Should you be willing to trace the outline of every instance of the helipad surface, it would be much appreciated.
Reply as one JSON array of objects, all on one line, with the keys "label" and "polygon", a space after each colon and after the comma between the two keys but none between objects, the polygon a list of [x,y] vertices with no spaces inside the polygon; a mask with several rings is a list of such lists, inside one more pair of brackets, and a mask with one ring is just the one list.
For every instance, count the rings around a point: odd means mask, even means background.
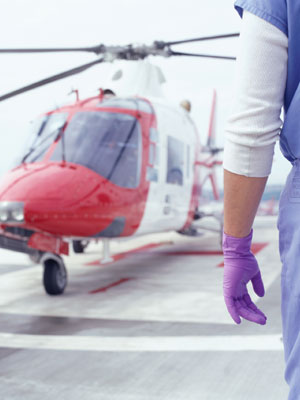
[{"label": "helipad surface", "polygon": [[[30,263],[26,256],[0,250],[0,400],[24,399],[101,400],[174,400],[179,399],[190,400],[282,400],[287,398],[287,388],[283,378],[284,368],[281,335],[280,306],[280,264],[277,246],[277,235],[274,217],[260,217],[256,225],[254,241],[266,288],[266,297],[258,302],[268,317],[267,326],[261,327],[244,321],[241,326],[233,325],[225,309],[221,292],[222,270],[218,235],[208,233],[199,238],[186,238],[174,233],[150,236],[129,241],[115,242],[112,247],[115,253],[123,252],[126,256],[110,264],[102,265],[97,261],[101,258],[101,244],[90,246],[85,255],[73,255],[65,259],[69,275],[69,283],[64,295],[56,297],[47,296],[41,284],[42,268]],[[129,251],[138,247],[140,251]]]}]

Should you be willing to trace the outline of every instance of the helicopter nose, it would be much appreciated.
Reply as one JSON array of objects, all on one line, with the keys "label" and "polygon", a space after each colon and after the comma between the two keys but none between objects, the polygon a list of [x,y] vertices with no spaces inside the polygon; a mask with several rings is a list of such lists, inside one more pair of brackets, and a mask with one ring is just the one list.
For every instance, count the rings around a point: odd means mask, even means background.
[{"label": "helicopter nose", "polygon": [[23,165],[8,173],[0,185],[0,201],[30,202],[33,201],[58,201],[67,204],[71,201],[79,201],[82,197],[86,196],[87,192],[93,190],[99,182],[98,175],[83,167],[68,163],[46,163],[42,164],[33,164]]},{"label": "helicopter nose", "polygon": [[54,234],[77,236],[88,236],[105,228],[111,221],[110,213],[107,206],[105,213],[99,209],[99,198],[107,197],[105,180],[100,176],[87,168],[72,164],[62,163],[48,163],[43,165],[24,165],[10,172],[0,186],[0,221],[4,224],[13,225],[25,223],[27,226]]}]

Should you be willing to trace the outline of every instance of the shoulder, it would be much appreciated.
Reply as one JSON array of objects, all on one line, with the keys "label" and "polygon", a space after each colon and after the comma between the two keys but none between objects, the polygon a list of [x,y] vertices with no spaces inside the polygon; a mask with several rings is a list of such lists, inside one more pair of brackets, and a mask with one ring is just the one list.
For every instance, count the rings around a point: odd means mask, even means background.
[{"label": "shoulder", "polygon": [[235,7],[241,17],[243,17],[243,11],[245,10],[270,23],[279,29],[287,36],[288,34],[287,8],[287,4],[286,0],[236,0],[235,3]]}]

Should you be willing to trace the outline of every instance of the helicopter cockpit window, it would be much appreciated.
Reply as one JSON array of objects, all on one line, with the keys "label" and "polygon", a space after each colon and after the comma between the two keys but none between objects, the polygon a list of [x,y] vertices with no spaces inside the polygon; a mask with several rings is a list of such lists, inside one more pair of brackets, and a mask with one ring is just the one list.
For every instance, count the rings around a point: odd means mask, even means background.
[{"label": "helicopter cockpit window", "polygon": [[167,183],[178,185],[183,185],[183,175],[184,153],[184,144],[179,140],[168,135],[167,152]]},{"label": "helicopter cockpit window", "polygon": [[126,114],[103,112],[92,112],[89,111],[76,113],[68,125],[64,133],[64,144],[60,139],[50,159],[56,161],[62,160],[64,147],[64,156],[66,161],[82,165],[94,171],[119,186],[127,188],[134,188],[139,185],[141,164],[141,129],[138,120],[132,116]]},{"label": "helicopter cockpit window", "polygon": [[60,133],[64,126],[67,120],[68,114],[64,113],[55,113],[48,116],[43,116],[38,118],[33,124],[32,128],[33,140],[22,159],[22,161],[27,163],[32,162],[36,162],[42,160],[45,154],[51,145]]},{"label": "helicopter cockpit window", "polygon": [[115,108],[119,108],[133,110],[137,110],[148,113],[153,113],[153,111],[151,105],[147,102],[143,100],[139,99],[131,98],[107,98],[109,99],[104,99],[102,102],[97,105],[97,107],[102,108],[106,108],[110,107]]}]

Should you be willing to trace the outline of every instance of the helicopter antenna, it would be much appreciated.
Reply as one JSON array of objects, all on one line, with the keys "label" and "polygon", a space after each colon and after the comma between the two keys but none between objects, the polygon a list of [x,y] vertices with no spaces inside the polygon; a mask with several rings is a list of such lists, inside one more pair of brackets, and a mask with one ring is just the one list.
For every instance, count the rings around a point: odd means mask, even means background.
[{"label": "helicopter antenna", "polygon": [[76,102],[80,101],[79,100],[79,90],[77,89],[72,89],[69,94],[70,95],[74,93],[76,97]]}]

